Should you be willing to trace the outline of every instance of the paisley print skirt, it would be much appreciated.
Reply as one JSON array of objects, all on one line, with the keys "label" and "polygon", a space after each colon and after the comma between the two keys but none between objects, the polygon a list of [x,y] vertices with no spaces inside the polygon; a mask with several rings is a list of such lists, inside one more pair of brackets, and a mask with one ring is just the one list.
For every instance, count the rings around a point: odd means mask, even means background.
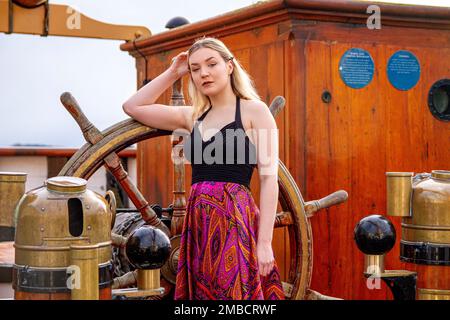
[{"label": "paisley print skirt", "polygon": [[256,247],[259,212],[249,189],[241,184],[225,182],[202,181],[192,185],[187,205],[187,210],[182,232],[174,299],[180,300],[276,300],[284,298],[279,272],[276,263],[270,274],[264,277],[259,274],[256,251]]}]

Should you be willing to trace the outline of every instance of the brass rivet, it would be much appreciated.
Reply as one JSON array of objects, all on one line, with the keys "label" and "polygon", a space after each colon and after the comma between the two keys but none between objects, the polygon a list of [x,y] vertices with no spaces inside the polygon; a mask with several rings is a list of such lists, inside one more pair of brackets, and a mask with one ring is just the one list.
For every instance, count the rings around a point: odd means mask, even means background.
[{"label": "brass rivet", "polygon": [[89,230],[91,230],[92,227],[90,225],[86,228]]},{"label": "brass rivet", "polygon": [[41,226],[40,231],[43,232],[44,230],[43,226],[42,228]]},{"label": "brass rivet", "polygon": [[43,207],[42,206],[41,211],[45,211],[45,208]]}]

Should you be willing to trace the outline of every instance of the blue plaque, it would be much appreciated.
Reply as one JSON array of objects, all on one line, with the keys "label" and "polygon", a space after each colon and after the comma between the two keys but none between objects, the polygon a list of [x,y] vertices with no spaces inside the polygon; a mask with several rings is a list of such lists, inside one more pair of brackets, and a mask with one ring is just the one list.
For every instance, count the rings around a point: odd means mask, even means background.
[{"label": "blue plaque", "polygon": [[387,72],[388,78],[392,85],[396,88],[400,90],[408,90],[414,87],[418,81],[420,77],[420,65],[417,59],[414,54],[408,51],[402,50],[393,54],[389,60],[387,66]]},{"label": "blue plaque", "polygon": [[359,89],[364,87],[368,85],[371,81],[373,77],[374,71],[374,63],[372,58],[369,53],[365,50],[358,48],[353,48],[346,51],[341,58],[339,64],[339,70],[341,78],[347,86],[355,89]]}]

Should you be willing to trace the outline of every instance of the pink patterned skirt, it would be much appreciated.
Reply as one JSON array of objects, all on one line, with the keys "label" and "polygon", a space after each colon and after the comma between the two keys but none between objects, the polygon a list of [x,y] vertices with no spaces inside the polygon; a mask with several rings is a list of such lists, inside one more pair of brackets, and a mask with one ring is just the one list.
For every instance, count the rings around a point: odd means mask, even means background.
[{"label": "pink patterned skirt", "polygon": [[179,300],[275,300],[284,298],[279,272],[276,264],[270,274],[264,277],[259,274],[256,252],[256,246],[259,212],[249,189],[238,183],[203,181],[192,185],[188,202],[181,240],[178,269],[174,299]]}]

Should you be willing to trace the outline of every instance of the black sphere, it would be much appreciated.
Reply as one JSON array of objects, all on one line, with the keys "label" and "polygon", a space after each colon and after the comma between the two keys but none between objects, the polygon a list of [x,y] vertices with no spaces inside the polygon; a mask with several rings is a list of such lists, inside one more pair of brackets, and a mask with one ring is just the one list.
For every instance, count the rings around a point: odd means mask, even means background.
[{"label": "black sphere", "polygon": [[157,269],[162,267],[170,255],[171,249],[170,241],[166,234],[160,230],[148,225],[144,225],[133,232],[129,237],[126,244],[126,254],[130,262],[135,268],[142,269]]},{"label": "black sphere", "polygon": [[393,225],[386,217],[379,215],[370,215],[359,221],[354,230],[354,239],[358,247],[364,254],[377,255],[381,255],[391,250],[395,243],[396,237],[395,229]]},{"label": "black sphere", "polygon": [[187,19],[183,17],[178,16],[171,19],[166,23],[165,27],[169,29],[172,29],[183,25],[191,23],[187,20]]}]

